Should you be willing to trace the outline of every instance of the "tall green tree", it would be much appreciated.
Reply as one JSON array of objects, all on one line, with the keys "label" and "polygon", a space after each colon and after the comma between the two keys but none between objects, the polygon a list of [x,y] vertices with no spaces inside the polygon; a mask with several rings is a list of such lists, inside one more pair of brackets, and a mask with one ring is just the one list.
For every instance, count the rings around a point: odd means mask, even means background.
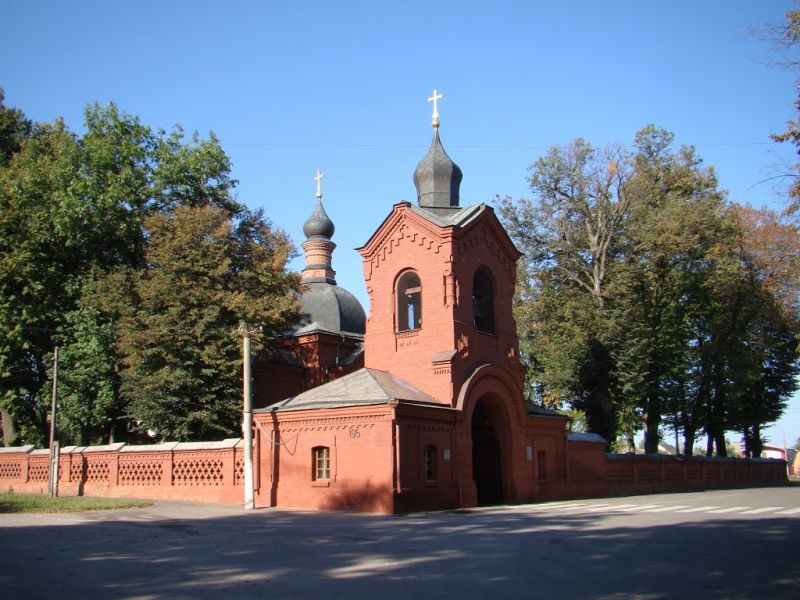
[{"label": "tall green tree", "polygon": [[608,340],[612,328],[608,321],[613,314],[607,306],[607,287],[613,264],[616,241],[631,206],[627,185],[630,174],[630,159],[618,147],[596,148],[579,138],[565,148],[554,148],[532,165],[529,181],[534,200],[500,199],[500,214],[514,241],[524,253],[516,306],[522,348],[532,367],[530,374],[541,396],[552,404],[564,403],[583,412],[589,429],[604,436],[610,443],[616,438],[618,421],[613,371]]},{"label": "tall green tree", "polygon": [[[4,134],[7,161],[0,161],[0,407],[4,412],[4,443],[11,443],[18,432],[23,440],[40,443],[46,434],[47,399],[41,390],[48,377],[47,359],[55,343],[54,335],[66,327],[65,316],[76,310],[82,284],[92,271],[109,272],[123,266],[142,267],[147,241],[143,223],[149,215],[171,210],[178,206],[219,206],[233,215],[245,214],[245,208],[233,199],[229,160],[215,138],[184,140],[182,131],[176,127],[172,132],[154,131],[113,105],[88,107],[85,114],[86,134],[77,137],[61,122],[35,125],[27,136],[23,118],[13,115],[10,121],[24,126],[5,128],[13,134]],[[8,110],[0,110],[0,126],[8,120]]]},{"label": "tall green tree", "polygon": [[637,151],[633,163],[634,174],[628,185],[628,194],[636,198],[635,207],[626,223],[615,285],[616,301],[625,307],[626,330],[639,338],[624,341],[640,349],[631,370],[618,370],[621,381],[634,380],[641,391],[641,407],[645,417],[645,452],[657,453],[661,435],[660,431],[670,379],[683,365],[686,346],[686,302],[709,264],[709,253],[722,231],[721,211],[724,205],[713,170],[704,168],[692,147],[685,147],[673,151],[673,134],[649,125],[638,133],[635,140]]},{"label": "tall green tree", "polygon": [[62,444],[71,443],[81,445],[112,443],[115,439],[115,432],[125,425],[125,407],[120,395],[112,324],[104,318],[94,306],[80,306],[66,314],[59,334],[55,336],[55,342],[60,346],[59,361],[59,438]]},{"label": "tall green tree", "polygon": [[145,254],[146,267],[132,273],[133,305],[120,311],[122,318],[118,327],[118,351],[122,358],[122,393],[128,404],[129,416],[140,430],[162,439],[193,440],[212,439],[238,433],[241,410],[241,354],[236,328],[242,320],[263,326],[262,334],[256,337],[257,347],[266,338],[285,330],[298,317],[296,295],[298,279],[284,270],[293,248],[284,233],[274,229],[260,214],[248,213],[235,220],[221,207],[207,205],[199,207],[180,206],[168,213],[155,213],[145,220],[148,242]]}]

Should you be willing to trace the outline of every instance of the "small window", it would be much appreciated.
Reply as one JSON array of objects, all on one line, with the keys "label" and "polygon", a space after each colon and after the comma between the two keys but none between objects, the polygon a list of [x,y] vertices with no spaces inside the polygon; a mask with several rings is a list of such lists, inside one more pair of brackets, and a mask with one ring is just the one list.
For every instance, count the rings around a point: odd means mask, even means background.
[{"label": "small window", "polygon": [[476,328],[480,331],[487,333],[495,333],[493,288],[491,279],[486,271],[482,270],[478,270],[474,276],[473,287],[473,295],[474,323]]},{"label": "small window", "polygon": [[547,469],[547,459],[545,451],[538,451],[537,456],[538,480],[548,480]]},{"label": "small window", "polygon": [[398,331],[406,331],[420,329],[422,321],[421,294],[421,286],[420,279],[416,272],[412,271],[408,271],[399,278],[396,291],[397,301],[397,323]]},{"label": "small window", "polygon": [[424,473],[426,481],[438,481],[438,454],[436,446],[426,446],[424,449]]},{"label": "small window", "polygon": [[321,446],[313,448],[312,453],[312,479],[316,481],[330,479],[330,448]]}]

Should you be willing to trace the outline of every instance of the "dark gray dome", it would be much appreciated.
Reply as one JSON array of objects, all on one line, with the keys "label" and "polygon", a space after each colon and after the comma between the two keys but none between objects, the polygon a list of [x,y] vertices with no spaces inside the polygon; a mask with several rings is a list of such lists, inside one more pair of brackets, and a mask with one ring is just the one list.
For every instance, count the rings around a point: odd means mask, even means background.
[{"label": "dark gray dome", "polygon": [[322,331],[338,334],[364,334],[366,317],[364,309],[356,297],[348,291],[335,285],[322,282],[313,282],[305,285],[306,289],[302,294],[300,300],[301,322],[294,335]]},{"label": "dark gray dome", "polygon": [[459,206],[459,190],[462,177],[462,171],[449,157],[441,145],[437,128],[435,128],[432,143],[427,153],[419,163],[414,173],[414,181],[417,191],[419,206],[425,208],[450,208]]},{"label": "dark gray dome", "polygon": [[307,238],[317,237],[332,238],[335,228],[333,223],[326,213],[320,199],[318,201],[315,209],[303,226],[303,231]]}]

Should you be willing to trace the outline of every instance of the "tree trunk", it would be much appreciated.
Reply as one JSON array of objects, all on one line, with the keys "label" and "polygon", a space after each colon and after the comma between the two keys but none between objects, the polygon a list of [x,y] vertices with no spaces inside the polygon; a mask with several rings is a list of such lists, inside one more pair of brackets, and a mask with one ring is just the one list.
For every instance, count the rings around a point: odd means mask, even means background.
[{"label": "tree trunk", "polygon": [[722,457],[727,457],[727,449],[724,434],[724,429],[716,433],[714,437],[714,441],[715,445],[716,455]]},{"label": "tree trunk", "polygon": [[15,424],[12,415],[7,411],[0,411],[0,417],[2,421],[2,427],[3,443],[5,447],[8,447],[15,443],[17,435]]},{"label": "tree trunk", "polygon": [[743,435],[744,449],[744,457],[749,458],[753,457],[752,444],[752,437],[748,427],[744,427],[742,431]]},{"label": "tree trunk", "polygon": [[654,454],[658,453],[660,437],[659,432],[661,417],[660,397],[657,390],[651,390],[648,395],[647,411],[645,429],[645,453],[650,454]]},{"label": "tree trunk", "polygon": [[692,457],[693,453],[693,448],[696,434],[695,430],[684,426],[684,454],[687,458]]},{"label": "tree trunk", "polygon": [[752,441],[752,453],[753,457],[761,457],[763,450],[763,442],[760,435],[760,425],[757,424],[753,426]]}]

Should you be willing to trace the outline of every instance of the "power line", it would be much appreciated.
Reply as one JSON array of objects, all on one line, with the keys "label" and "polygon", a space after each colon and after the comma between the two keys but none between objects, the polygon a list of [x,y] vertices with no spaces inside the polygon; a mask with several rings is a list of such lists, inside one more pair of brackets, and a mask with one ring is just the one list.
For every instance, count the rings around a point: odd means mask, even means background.
[{"label": "power line", "polygon": [[[227,146],[289,148],[319,148],[340,149],[344,148],[361,149],[425,149],[429,145],[411,144],[350,143],[291,142],[245,141],[230,141],[220,140],[221,143]],[[547,149],[554,146],[563,146],[566,144],[535,145],[524,144],[448,144],[448,148],[468,149],[507,150],[536,150]],[[730,147],[753,146],[774,146],[777,142],[767,141],[706,142],[685,144],[696,147]],[[620,147],[635,148],[634,144],[621,144]]]}]

